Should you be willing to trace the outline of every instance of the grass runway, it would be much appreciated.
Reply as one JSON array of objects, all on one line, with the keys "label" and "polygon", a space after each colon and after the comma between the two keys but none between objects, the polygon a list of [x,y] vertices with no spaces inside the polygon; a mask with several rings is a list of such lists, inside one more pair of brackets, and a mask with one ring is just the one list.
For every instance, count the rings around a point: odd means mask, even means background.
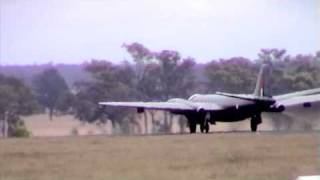
[{"label": "grass runway", "polygon": [[214,133],[214,134],[143,136],[134,136],[130,137],[122,136],[98,136],[18,139],[0,139],[0,179],[7,180],[113,180],[165,180],[169,179],[200,180],[210,179],[229,180],[233,179],[248,180],[277,180],[294,179],[299,175],[308,175],[319,174],[317,133],[262,133],[258,134],[246,133]]}]

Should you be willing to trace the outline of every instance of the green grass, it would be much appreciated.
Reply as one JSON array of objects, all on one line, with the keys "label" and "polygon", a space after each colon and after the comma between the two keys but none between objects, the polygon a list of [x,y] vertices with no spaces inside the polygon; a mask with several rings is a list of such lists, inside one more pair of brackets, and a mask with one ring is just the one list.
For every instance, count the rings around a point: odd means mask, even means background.
[{"label": "green grass", "polygon": [[306,175],[319,174],[318,170],[317,143],[316,135],[311,133],[289,134],[277,133],[273,134],[267,133],[255,134],[244,133],[197,135],[142,136],[124,137],[108,137],[104,136],[78,137],[43,138],[17,139],[0,139],[0,179],[11,180],[113,180],[138,180],[145,179],[149,180],[178,179],[192,180],[197,179],[217,179],[221,180],[238,179],[248,180],[263,179],[279,180],[294,179],[299,175]]}]

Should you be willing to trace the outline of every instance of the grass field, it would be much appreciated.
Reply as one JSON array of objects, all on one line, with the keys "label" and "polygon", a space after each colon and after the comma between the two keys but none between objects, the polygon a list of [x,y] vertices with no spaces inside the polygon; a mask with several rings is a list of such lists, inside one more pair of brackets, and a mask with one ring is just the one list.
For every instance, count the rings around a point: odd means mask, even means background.
[{"label": "grass field", "polygon": [[[50,120],[48,114],[37,114],[32,116],[22,117],[25,123],[27,128],[31,132],[33,137],[40,137],[65,136],[76,135],[72,132],[76,129],[77,135],[91,135],[112,134],[112,128],[110,120],[106,124],[98,126],[97,124],[93,123],[83,123],[76,119],[73,115],[54,116],[53,120]],[[312,122],[312,127],[316,130],[320,130],[320,114],[318,111],[317,113],[308,111],[307,110],[305,114],[299,111],[299,114],[290,114],[290,116],[295,117],[292,127],[293,130],[303,130],[305,118]],[[212,132],[223,131],[250,131],[250,121],[248,120],[246,121],[237,122],[231,123],[218,123],[210,128]],[[259,126],[259,130],[266,131],[274,130],[273,124],[270,120],[269,116],[263,116],[263,123]],[[179,133],[180,129],[177,118],[173,122],[172,133]],[[143,118],[138,116],[138,122],[140,125],[141,133],[145,133],[144,122]],[[272,116],[273,118],[277,118],[277,121],[286,122],[285,119],[281,119],[281,113],[280,115]],[[148,132],[150,133],[152,130],[151,123],[152,125],[151,119],[149,119],[148,124]],[[162,113],[159,113],[156,119],[160,121],[164,119],[161,117]],[[186,132],[190,132],[189,131],[186,127]],[[198,126],[198,131],[200,130]],[[135,132],[138,134],[140,132]]]},{"label": "grass field", "polygon": [[105,136],[39,138],[21,139],[0,139],[0,179],[9,180],[110,180],[141,180],[185,179],[189,180],[198,179],[214,179],[225,180],[229,179],[258,180],[268,179],[277,180],[294,179],[299,175],[307,175],[318,174],[318,152],[317,135],[310,133],[287,134],[281,133],[262,133],[258,134],[244,133],[215,133],[217,134],[199,135],[135,136],[130,137],[120,136],[111,137]]},{"label": "grass field", "polygon": [[38,114],[30,116],[24,117],[23,118],[23,119],[25,123],[28,130],[32,132],[32,136],[41,137],[45,136],[49,137],[56,136],[68,136],[72,135],[72,131],[76,128],[78,136],[79,135],[84,135],[101,134],[106,133],[105,131],[109,132],[111,131],[107,128],[99,128],[97,125],[88,123],[83,123],[76,119],[72,115],[54,116],[52,120],[50,120],[48,115],[46,114]]}]

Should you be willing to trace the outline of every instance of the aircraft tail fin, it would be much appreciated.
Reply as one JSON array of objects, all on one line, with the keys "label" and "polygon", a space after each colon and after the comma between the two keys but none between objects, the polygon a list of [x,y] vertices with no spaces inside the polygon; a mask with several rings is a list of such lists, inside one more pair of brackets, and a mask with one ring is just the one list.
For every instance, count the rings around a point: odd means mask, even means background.
[{"label": "aircraft tail fin", "polygon": [[267,96],[271,96],[271,94],[268,94],[266,90],[266,88],[268,77],[270,74],[270,68],[268,64],[262,64],[257,80],[255,89],[253,94],[256,96],[260,97]]}]

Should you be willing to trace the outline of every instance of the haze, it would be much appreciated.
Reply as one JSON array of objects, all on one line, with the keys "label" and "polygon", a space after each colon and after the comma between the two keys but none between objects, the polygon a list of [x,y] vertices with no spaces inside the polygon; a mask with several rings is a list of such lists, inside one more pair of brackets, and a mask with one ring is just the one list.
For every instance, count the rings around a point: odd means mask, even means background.
[{"label": "haze", "polygon": [[57,63],[79,63],[93,58],[110,60],[114,62],[119,62],[125,59],[131,60],[125,50],[121,47],[123,43],[139,42],[152,50],[170,49],[179,51],[183,56],[195,57],[198,62],[205,62],[217,58],[226,58],[236,56],[242,56],[254,59],[261,48],[286,48],[289,54],[305,54],[314,53],[320,49],[318,32],[320,28],[319,17],[319,0],[247,0],[235,1],[227,0],[223,1],[215,0],[118,0],[66,0],[62,1],[46,0],[0,0],[1,13],[0,20],[0,64],[37,64],[50,62]]}]

